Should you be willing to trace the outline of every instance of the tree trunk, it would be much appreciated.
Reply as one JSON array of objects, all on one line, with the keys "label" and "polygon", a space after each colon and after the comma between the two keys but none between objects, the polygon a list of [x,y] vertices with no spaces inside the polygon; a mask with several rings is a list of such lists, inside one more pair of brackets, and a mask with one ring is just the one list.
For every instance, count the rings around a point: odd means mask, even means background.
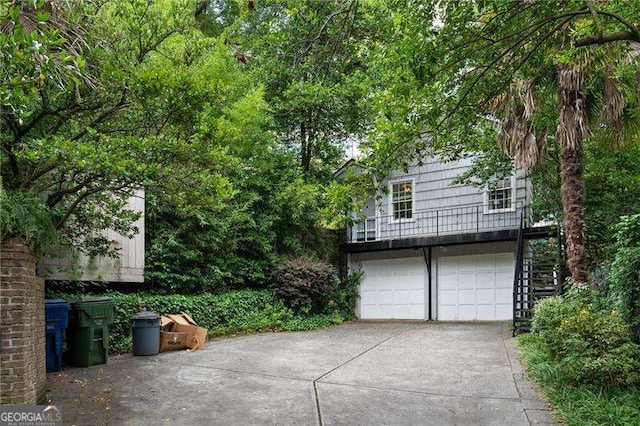
[{"label": "tree trunk", "polygon": [[310,150],[309,143],[310,145],[309,136],[307,130],[306,123],[303,121],[300,125],[301,150],[301,167],[305,174],[305,175],[309,173],[311,157],[310,154]]},{"label": "tree trunk", "polygon": [[560,192],[563,209],[565,234],[566,234],[567,266],[573,281],[574,286],[587,281],[587,277],[585,265],[585,246],[584,242],[585,232],[585,184],[583,176],[584,159],[582,143],[584,138],[589,136],[589,131],[586,125],[586,116],[585,112],[586,98],[584,89],[586,76],[584,72],[574,67],[560,63],[557,67],[558,87],[558,104],[560,112],[560,117],[556,135],[561,149],[560,164]]}]

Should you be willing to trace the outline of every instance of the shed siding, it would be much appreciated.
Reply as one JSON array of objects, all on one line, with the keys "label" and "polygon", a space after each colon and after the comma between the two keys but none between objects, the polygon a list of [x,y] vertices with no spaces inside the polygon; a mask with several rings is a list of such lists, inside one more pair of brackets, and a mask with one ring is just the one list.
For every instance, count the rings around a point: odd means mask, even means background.
[{"label": "shed siding", "polygon": [[130,239],[112,230],[107,230],[107,236],[120,250],[120,254],[117,258],[101,257],[91,258],[85,255],[76,253],[73,249],[67,247],[59,248],[55,256],[44,257],[38,264],[39,275],[47,279],[58,280],[96,281],[119,282],[144,282],[143,276],[145,261],[145,243],[144,239],[145,231],[144,213],[145,207],[144,190],[139,190],[129,201],[129,208],[143,213],[135,224],[139,231],[135,237]]}]

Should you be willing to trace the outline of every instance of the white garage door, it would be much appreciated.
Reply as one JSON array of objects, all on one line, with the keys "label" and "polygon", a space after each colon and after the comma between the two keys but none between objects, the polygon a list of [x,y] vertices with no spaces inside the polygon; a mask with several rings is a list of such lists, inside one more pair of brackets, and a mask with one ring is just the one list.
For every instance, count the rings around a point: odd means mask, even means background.
[{"label": "white garage door", "polygon": [[512,307],[514,268],[514,255],[510,253],[447,257],[440,258],[438,262],[438,309],[437,316],[439,320],[507,320],[513,317]]},{"label": "white garage door", "polygon": [[365,319],[425,319],[425,298],[426,266],[423,258],[407,258],[401,259],[370,261],[361,262],[363,274],[360,287],[360,318]]}]

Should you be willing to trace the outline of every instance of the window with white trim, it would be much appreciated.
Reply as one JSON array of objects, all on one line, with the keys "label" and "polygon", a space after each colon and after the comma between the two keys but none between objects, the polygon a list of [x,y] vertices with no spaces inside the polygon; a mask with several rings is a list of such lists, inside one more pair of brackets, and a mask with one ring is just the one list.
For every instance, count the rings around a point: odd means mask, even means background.
[{"label": "window with white trim", "polygon": [[399,181],[390,183],[391,199],[391,208],[394,220],[408,219],[412,219],[413,209],[413,180],[409,180],[405,181]]},{"label": "window with white trim", "polygon": [[487,186],[486,197],[486,208],[487,212],[497,212],[513,210],[514,206],[515,182],[515,176],[510,176],[503,179],[490,181]]}]

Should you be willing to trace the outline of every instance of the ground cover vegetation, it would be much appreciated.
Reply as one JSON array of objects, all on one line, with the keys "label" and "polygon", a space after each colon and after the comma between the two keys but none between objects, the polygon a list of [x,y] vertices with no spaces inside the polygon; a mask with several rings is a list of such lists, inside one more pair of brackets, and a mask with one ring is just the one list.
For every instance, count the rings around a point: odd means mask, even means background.
[{"label": "ground cover vegetation", "polygon": [[[125,293],[110,290],[100,294],[109,297],[114,301],[116,308],[113,322],[109,327],[110,338],[109,350],[112,354],[131,351],[131,317],[142,308],[163,315],[174,314],[180,312],[188,313],[198,324],[208,329],[209,337],[255,332],[278,331],[300,331],[317,329],[339,324],[353,319],[352,307],[344,311],[328,308],[318,313],[298,312],[286,307],[274,290],[265,289],[232,290],[217,294],[206,293],[195,295],[184,295],[180,294],[162,295],[147,292]],[[90,295],[86,293],[68,293],[49,290],[48,296],[73,301]],[[329,301],[334,300],[328,295]]]}]

